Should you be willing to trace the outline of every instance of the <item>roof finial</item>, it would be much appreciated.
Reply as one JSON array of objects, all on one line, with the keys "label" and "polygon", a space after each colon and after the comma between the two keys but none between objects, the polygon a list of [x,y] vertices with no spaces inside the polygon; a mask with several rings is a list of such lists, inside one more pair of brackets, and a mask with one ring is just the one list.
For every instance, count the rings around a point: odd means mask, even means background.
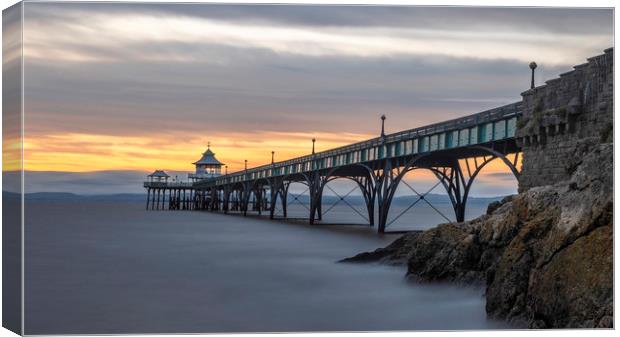
[{"label": "roof finial", "polygon": [[210,141],[208,141],[208,149],[210,149]]}]

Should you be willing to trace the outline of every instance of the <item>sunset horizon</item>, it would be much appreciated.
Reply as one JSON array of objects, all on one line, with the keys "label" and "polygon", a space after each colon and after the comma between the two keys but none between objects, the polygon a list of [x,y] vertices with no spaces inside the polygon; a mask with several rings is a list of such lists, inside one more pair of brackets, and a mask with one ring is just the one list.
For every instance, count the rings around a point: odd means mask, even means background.
[{"label": "sunset horizon", "polygon": [[[242,170],[246,159],[250,168],[269,164],[274,150],[276,162],[310,154],[312,137],[316,139],[316,151],[323,151],[380,136],[380,115],[386,115],[386,133],[392,133],[464,116],[520,100],[529,83],[529,61],[538,61],[536,84],[542,84],[611,45],[611,28],[601,24],[575,29],[566,19],[606,18],[609,14],[602,9],[457,8],[410,6],[365,7],[197,4],[193,5],[26,3],[24,9],[25,128],[23,169],[30,172],[58,172],[89,174],[105,171],[133,171],[147,174],[157,169],[175,172],[190,172],[209,142],[218,158],[228,166],[228,173]],[[5,172],[22,169],[10,147],[7,143],[3,156]],[[484,169],[482,180],[510,172],[497,160]],[[513,194],[516,190],[515,180],[499,190],[481,192],[486,195]],[[419,178],[428,184],[435,177],[423,172]],[[437,15],[453,19],[437,22],[429,19]],[[544,15],[545,21],[536,20],[537,15]]]}]

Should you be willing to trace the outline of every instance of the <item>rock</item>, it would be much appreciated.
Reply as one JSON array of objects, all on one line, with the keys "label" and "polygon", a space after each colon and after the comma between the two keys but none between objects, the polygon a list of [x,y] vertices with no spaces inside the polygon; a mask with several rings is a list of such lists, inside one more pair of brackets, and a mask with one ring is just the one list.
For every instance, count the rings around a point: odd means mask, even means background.
[{"label": "rock", "polygon": [[487,207],[486,215],[487,213],[487,215],[491,214],[498,208],[503,204],[499,201],[492,201]]},{"label": "rock", "polygon": [[603,316],[599,321],[597,328],[613,328],[613,317],[611,316]]},{"label": "rock", "polygon": [[535,187],[490,206],[488,213],[474,220],[457,224],[444,224],[423,232],[404,235],[389,246],[371,253],[361,254],[346,261],[376,261],[386,263],[406,263],[408,277],[421,281],[449,281],[464,284],[477,284],[486,286],[486,311],[489,316],[504,319],[516,326],[535,328],[613,328],[613,162],[613,144],[605,143],[594,147],[582,154],[568,181],[549,186]]},{"label": "rock", "polygon": [[346,258],[337,262],[355,263],[372,262],[379,262],[391,265],[405,265],[411,249],[411,242],[422,232],[412,232],[404,235],[397,239],[385,248],[379,248],[372,252],[364,252],[352,257]]}]

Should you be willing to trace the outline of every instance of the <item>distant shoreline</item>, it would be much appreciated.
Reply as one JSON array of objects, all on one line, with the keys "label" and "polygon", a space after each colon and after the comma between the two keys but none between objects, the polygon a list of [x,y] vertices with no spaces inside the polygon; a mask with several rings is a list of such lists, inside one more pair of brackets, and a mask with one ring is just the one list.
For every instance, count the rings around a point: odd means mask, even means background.
[{"label": "distant shoreline", "polygon": [[[81,200],[100,201],[132,201],[141,202],[146,200],[146,194],[136,193],[100,194],[78,194],[67,192],[34,192],[24,194],[27,200],[66,200],[77,201]],[[480,197],[470,196],[467,202],[480,203],[484,203],[488,204],[492,202],[501,200],[506,196],[486,197]],[[432,203],[438,203],[443,204],[450,203],[448,196],[441,194],[428,194],[424,198]],[[411,196],[400,196],[394,198],[394,204],[398,204],[409,205],[412,200],[416,200],[417,196],[409,195]],[[346,199],[349,203],[363,205],[364,203],[362,196],[350,196]],[[3,191],[3,197],[8,198],[18,198],[20,194],[15,192]],[[322,198],[326,202],[336,202],[340,199],[335,196],[326,195]],[[301,202],[307,202],[308,195],[301,195],[299,198]]]}]

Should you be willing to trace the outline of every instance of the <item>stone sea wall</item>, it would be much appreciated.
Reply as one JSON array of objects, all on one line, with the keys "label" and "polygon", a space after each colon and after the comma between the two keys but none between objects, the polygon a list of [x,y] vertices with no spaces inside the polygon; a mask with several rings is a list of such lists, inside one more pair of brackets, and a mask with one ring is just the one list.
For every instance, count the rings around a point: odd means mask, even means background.
[{"label": "stone sea wall", "polygon": [[524,191],[536,186],[550,185],[570,179],[570,175],[586,153],[599,143],[612,142],[613,134],[613,48],[605,50],[604,54],[589,58],[588,62],[574,67],[572,71],[562,74],[557,78],[547,81],[545,85],[534,88],[522,93],[524,110],[523,115],[517,126],[517,139],[523,150],[522,176],[519,183],[519,190]]}]

